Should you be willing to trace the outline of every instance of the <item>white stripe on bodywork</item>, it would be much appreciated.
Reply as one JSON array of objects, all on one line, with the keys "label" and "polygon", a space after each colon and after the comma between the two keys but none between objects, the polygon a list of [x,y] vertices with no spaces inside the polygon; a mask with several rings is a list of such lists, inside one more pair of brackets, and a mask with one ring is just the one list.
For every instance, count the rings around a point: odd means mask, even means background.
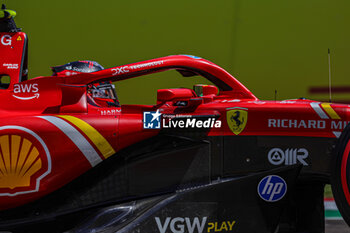
[{"label": "white stripe on bodywork", "polygon": [[333,131],[333,133],[338,139],[340,137],[341,133],[342,132]]},{"label": "white stripe on bodywork", "polygon": [[329,118],[319,105],[320,103],[313,102],[309,104],[311,105],[311,106],[315,111],[321,118],[322,119],[329,119]]},{"label": "white stripe on bodywork", "polygon": [[99,155],[96,151],[81,133],[71,125],[62,119],[57,117],[51,116],[37,116],[40,118],[47,120],[58,128],[76,145],[86,158],[93,167],[95,166],[102,161],[102,160]]}]

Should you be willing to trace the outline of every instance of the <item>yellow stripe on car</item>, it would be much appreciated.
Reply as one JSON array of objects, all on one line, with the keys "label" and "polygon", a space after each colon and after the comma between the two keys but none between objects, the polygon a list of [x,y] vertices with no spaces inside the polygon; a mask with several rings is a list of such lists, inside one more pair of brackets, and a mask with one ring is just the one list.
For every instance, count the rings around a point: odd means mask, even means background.
[{"label": "yellow stripe on car", "polygon": [[322,103],[321,105],[323,108],[332,119],[342,119],[339,116],[330,105],[329,103]]},{"label": "yellow stripe on car", "polygon": [[67,115],[59,115],[58,117],[62,118],[68,121],[77,127],[84,133],[85,133],[88,138],[94,143],[97,148],[105,158],[107,158],[116,153],[112,146],[109,143],[97,130],[87,123],[79,118]]}]

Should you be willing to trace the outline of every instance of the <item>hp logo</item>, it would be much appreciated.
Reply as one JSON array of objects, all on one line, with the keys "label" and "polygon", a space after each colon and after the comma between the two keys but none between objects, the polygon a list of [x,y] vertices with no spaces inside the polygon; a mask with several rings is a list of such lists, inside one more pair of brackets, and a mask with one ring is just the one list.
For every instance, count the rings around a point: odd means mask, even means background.
[{"label": "hp logo", "polygon": [[259,182],[258,186],[258,190],[257,190],[260,197],[264,200],[268,202],[274,202],[278,201],[284,197],[287,191],[287,185],[284,179],[279,176],[275,175],[270,175],[265,177]]}]

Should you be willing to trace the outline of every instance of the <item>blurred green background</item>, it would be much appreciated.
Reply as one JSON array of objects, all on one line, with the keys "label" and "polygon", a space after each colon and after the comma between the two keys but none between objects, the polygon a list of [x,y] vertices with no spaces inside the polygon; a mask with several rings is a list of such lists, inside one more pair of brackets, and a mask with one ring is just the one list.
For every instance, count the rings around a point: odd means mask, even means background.
[{"label": "blurred green background", "polygon": [[[29,77],[51,74],[49,67],[64,64],[71,61],[86,59],[96,60],[106,68],[173,54],[191,54],[203,57],[223,67],[237,78],[260,99],[274,99],[274,91],[278,90],[277,99],[285,99],[298,97],[321,98],[325,97],[310,95],[307,90],[311,86],[328,86],[328,66],[327,49],[331,49],[332,82],[334,86],[350,85],[350,32],[349,28],[350,18],[350,1],[346,0],[226,0],[214,1],[204,0],[150,1],[102,0],[98,1],[82,0],[69,1],[65,0],[55,1],[25,0],[0,0],[9,8],[17,11],[16,23],[29,35]],[[175,72],[170,71],[143,78],[138,78],[117,83],[117,91],[122,103],[133,103],[156,104],[156,89],[174,87],[190,87],[195,83],[204,83],[201,78],[182,78]]]}]

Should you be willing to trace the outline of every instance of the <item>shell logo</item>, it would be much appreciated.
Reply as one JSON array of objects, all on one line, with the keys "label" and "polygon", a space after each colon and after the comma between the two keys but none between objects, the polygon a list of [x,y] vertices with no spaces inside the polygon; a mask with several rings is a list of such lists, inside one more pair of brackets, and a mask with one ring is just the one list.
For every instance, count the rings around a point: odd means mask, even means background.
[{"label": "shell logo", "polygon": [[38,191],[40,186],[40,180],[51,172],[51,158],[47,147],[43,140],[35,133],[29,129],[19,126],[4,126],[0,128],[0,196],[14,196]]}]

